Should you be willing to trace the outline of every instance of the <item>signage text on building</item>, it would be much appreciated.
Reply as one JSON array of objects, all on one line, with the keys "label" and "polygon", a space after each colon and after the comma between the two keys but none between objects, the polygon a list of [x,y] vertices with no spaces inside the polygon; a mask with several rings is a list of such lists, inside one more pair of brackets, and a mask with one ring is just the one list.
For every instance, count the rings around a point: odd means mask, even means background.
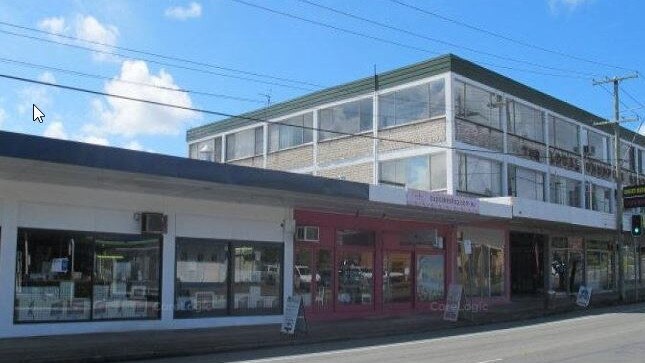
[{"label": "signage text on building", "polygon": [[479,213],[480,203],[478,199],[436,192],[432,192],[412,189],[407,189],[406,196],[407,205],[424,207],[434,209],[477,214]]}]

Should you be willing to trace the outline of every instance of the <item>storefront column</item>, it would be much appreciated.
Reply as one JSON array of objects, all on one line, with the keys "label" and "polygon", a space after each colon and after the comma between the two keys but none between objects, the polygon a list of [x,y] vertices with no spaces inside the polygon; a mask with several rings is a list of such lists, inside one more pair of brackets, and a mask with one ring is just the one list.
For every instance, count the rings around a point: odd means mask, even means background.
[{"label": "storefront column", "polygon": [[3,293],[0,296],[0,337],[9,336],[13,322],[13,315],[15,288],[16,245],[17,243],[17,225],[19,204],[14,201],[5,201],[0,206],[1,219],[0,252],[0,288]]},{"label": "storefront column", "polygon": [[165,210],[168,220],[167,233],[163,235],[161,283],[161,319],[165,324],[169,324],[173,320],[174,310],[175,278],[175,260],[176,218],[176,213]]},{"label": "storefront column", "polygon": [[552,291],[551,270],[552,263],[551,244],[551,236],[547,234],[544,245],[543,260],[544,266],[543,270],[544,286],[544,308],[548,310],[550,303],[550,291]]},{"label": "storefront column", "polygon": [[296,222],[293,218],[293,211],[289,209],[283,223],[283,230],[284,252],[283,264],[284,268],[283,273],[283,306],[286,306],[287,298],[293,295],[294,254],[295,250],[294,245],[294,238]]}]

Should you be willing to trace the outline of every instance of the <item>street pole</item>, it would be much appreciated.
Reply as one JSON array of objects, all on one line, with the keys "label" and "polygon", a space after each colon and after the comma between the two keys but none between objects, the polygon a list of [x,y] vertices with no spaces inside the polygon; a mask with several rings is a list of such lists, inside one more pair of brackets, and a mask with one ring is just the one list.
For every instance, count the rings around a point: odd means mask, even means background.
[{"label": "street pole", "polygon": [[620,111],[619,86],[621,81],[638,77],[638,74],[628,75],[629,76],[608,78],[601,81],[593,81],[594,86],[609,83],[613,83],[614,109],[614,119],[608,123],[613,124],[614,138],[615,183],[616,183],[615,213],[616,231],[617,261],[618,267],[618,282],[619,298],[621,302],[625,302],[624,267],[624,253],[623,248],[624,244],[623,233],[623,218],[624,212],[622,182],[621,147],[620,138]]}]

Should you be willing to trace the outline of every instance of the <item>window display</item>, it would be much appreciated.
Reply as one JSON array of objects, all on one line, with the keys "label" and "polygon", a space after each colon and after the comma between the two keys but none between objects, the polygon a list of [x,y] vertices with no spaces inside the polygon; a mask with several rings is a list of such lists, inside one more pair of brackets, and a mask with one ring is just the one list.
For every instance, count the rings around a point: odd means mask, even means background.
[{"label": "window display", "polygon": [[[505,239],[504,232],[496,230],[470,227],[461,229],[460,233],[458,262],[459,278],[460,283],[464,286],[464,290],[469,297],[481,297],[502,296],[505,291],[505,281],[504,243]],[[467,255],[463,241],[469,240],[471,244],[471,253]]]},{"label": "window display", "polygon": [[135,235],[101,235],[85,232],[58,231],[20,228],[18,234],[16,261],[16,289],[14,318],[16,322],[49,321],[69,321],[106,319],[157,318],[159,299],[159,256],[161,237],[142,238]]},{"label": "window display", "polygon": [[584,262],[583,257],[582,238],[552,237],[552,249],[551,286],[556,291],[572,293],[576,293],[583,281]]},{"label": "window display", "polygon": [[362,252],[342,251],[340,258],[340,263],[338,277],[338,303],[346,305],[371,305],[373,301],[373,251],[368,251]]},{"label": "window display", "polygon": [[444,299],[444,256],[441,254],[436,254],[432,255],[417,255],[417,274],[416,291],[418,301],[425,302],[440,300]]},{"label": "window display", "polygon": [[399,252],[386,253],[383,264],[384,269],[383,274],[383,299],[384,303],[412,303],[412,287],[413,289],[411,270],[412,257],[411,253]]},{"label": "window display", "polygon": [[613,280],[614,272],[613,254],[610,248],[610,242],[604,241],[587,241],[586,264],[586,285],[596,290],[609,290],[613,289]]},{"label": "window display", "polygon": [[223,241],[182,238],[177,238],[176,245],[175,311],[175,317],[205,317],[226,314],[228,297],[228,243]]},{"label": "window display", "polygon": [[[312,303],[312,266],[312,249],[308,248],[297,248],[294,257],[294,267],[293,276],[294,290],[293,295],[297,297],[301,297],[303,302],[304,306],[310,306]],[[315,281],[319,280],[318,275]]]},{"label": "window display", "polygon": [[283,250],[281,245],[272,243],[263,243],[240,242],[232,244],[233,266],[232,306],[233,312],[237,314],[278,313],[282,312],[282,270]]}]

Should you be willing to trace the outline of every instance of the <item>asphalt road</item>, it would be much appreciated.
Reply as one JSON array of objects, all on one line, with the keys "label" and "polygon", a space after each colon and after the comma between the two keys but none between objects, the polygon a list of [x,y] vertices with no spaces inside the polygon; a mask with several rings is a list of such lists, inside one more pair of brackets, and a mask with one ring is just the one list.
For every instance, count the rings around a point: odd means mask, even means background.
[{"label": "asphalt road", "polygon": [[592,315],[559,317],[555,320],[530,321],[523,324],[500,324],[481,327],[453,329],[439,334],[451,334],[447,336],[439,336],[435,333],[306,345],[240,352],[147,361],[157,363],[175,363],[179,362],[204,363],[234,362],[257,363],[335,362],[352,363],[420,362],[429,363],[439,362],[462,363],[525,362],[565,362],[570,363],[645,362],[645,304],[638,304],[600,310]]}]

